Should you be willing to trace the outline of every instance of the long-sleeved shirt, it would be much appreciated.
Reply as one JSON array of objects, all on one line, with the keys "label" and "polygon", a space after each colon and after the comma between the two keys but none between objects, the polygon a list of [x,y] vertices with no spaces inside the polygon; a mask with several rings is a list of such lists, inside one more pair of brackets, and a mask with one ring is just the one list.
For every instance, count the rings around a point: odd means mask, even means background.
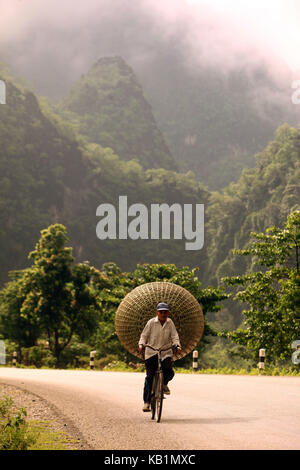
[{"label": "long-sleeved shirt", "polygon": [[[147,344],[157,349],[162,347],[171,343],[173,346],[177,346],[181,347],[178,333],[175,326],[173,322],[170,318],[167,318],[166,322],[162,325],[157,317],[156,317],[149,320],[141,334],[139,342],[139,346],[144,346]],[[172,357],[173,354],[171,346],[167,351],[163,351],[161,354],[161,359],[163,360],[167,357]],[[145,360],[151,357],[157,353],[150,348],[146,347],[145,354]]]}]

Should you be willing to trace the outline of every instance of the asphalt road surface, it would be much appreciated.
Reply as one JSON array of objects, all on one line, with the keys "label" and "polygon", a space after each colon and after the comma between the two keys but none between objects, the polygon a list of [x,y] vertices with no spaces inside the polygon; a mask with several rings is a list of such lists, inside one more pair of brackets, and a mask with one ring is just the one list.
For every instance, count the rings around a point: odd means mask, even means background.
[{"label": "asphalt road surface", "polygon": [[164,401],[161,424],[151,420],[151,414],[142,412],[142,392],[144,380],[144,373],[127,373],[91,371],[39,370],[5,368],[0,368],[0,382],[13,385],[36,394],[46,400],[55,407],[89,444],[92,449],[129,450],[300,450],[300,377],[234,376],[225,375],[179,374],[169,384],[172,393]]}]

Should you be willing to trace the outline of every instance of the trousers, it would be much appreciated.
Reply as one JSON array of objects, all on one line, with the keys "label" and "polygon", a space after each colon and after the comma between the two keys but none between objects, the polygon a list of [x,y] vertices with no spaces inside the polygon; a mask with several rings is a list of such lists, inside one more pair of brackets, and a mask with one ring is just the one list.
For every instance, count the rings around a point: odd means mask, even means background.
[{"label": "trousers", "polygon": [[[146,376],[144,384],[143,399],[145,403],[150,403],[152,385],[154,376],[158,366],[158,356],[156,355],[151,357],[145,361],[146,371]],[[164,380],[164,385],[167,385],[170,380],[172,380],[175,374],[172,368],[172,364],[173,362],[171,357],[166,357],[162,362],[162,368]]]}]

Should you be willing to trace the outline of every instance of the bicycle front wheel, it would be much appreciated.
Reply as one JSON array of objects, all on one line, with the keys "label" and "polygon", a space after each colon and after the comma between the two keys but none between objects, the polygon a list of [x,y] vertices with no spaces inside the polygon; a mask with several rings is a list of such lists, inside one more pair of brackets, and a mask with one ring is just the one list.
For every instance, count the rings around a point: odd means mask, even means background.
[{"label": "bicycle front wheel", "polygon": [[162,370],[158,375],[158,377],[156,387],[156,398],[157,418],[157,422],[160,422],[162,413],[162,409],[163,403],[164,393],[163,389],[164,385],[163,375]]},{"label": "bicycle front wheel", "polygon": [[158,378],[158,374],[156,373],[153,379],[151,395],[151,402],[152,420],[156,419],[155,418],[156,406],[156,394]]}]

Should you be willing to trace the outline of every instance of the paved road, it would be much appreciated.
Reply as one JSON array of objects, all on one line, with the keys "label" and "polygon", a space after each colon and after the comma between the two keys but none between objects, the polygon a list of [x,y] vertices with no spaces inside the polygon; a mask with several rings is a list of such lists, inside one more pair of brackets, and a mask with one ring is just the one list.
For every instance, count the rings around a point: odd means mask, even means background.
[{"label": "paved road", "polygon": [[58,409],[78,430],[94,449],[194,450],[265,449],[300,449],[300,377],[275,377],[177,374],[170,384],[171,394],[164,402],[162,422],[158,423],[151,420],[149,413],[143,413],[141,400],[144,374],[90,371],[37,370],[5,368],[0,368],[0,382],[12,384],[41,396]]}]

